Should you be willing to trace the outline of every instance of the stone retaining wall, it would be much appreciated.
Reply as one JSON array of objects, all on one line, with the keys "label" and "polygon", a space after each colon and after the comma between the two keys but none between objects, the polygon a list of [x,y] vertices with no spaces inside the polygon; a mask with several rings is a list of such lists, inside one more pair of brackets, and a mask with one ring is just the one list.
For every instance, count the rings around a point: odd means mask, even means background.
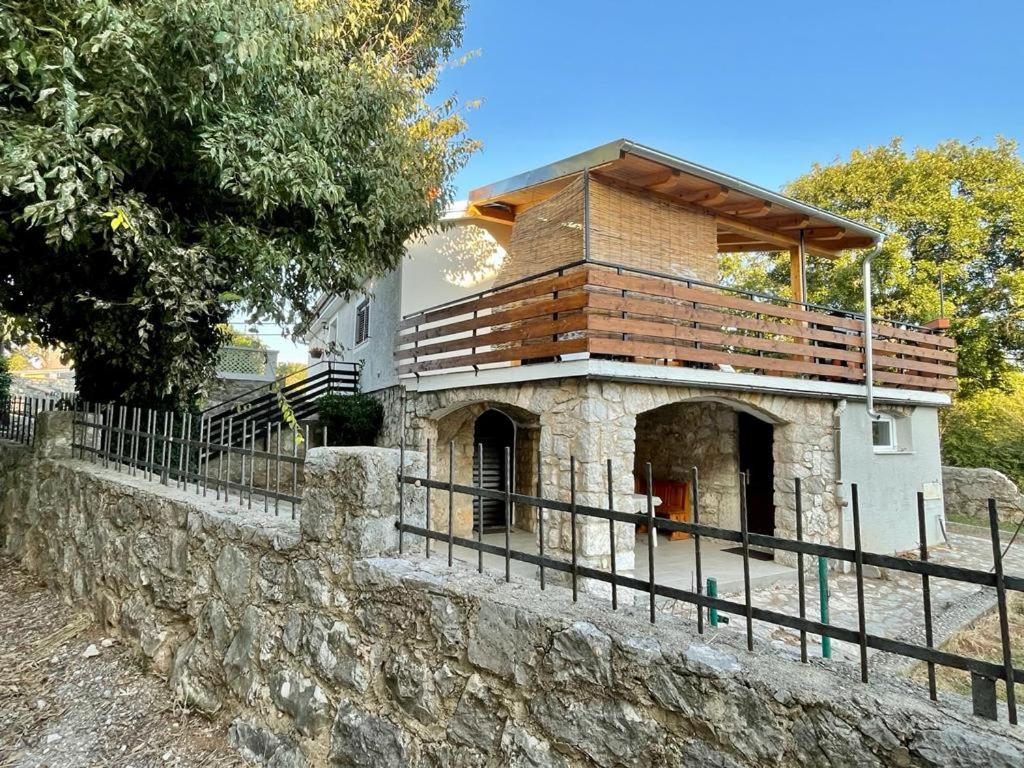
[{"label": "stone retaining wall", "polygon": [[[366,766],[836,766],[1019,766],[1024,758],[1022,731],[972,718],[950,703],[938,707],[894,684],[860,685],[854,670],[802,665],[766,648],[749,655],[729,629],[697,639],[689,622],[668,616],[653,627],[630,609],[611,615],[606,603],[584,596],[574,605],[565,590],[512,583],[467,569],[447,570],[442,558],[395,557],[398,452],[382,449],[314,449],[309,454],[303,513],[299,522],[251,513],[67,458],[59,429],[47,429],[50,458],[0,448],[3,547],[58,590],[119,631],[191,707],[231,719],[231,738],[246,755],[277,768],[311,765]],[[410,489],[406,512],[424,507],[420,489]],[[412,471],[422,471],[423,457],[411,454]]]},{"label": "stone retaining wall", "polygon": [[999,519],[1004,522],[1019,521],[1024,513],[1024,497],[1014,482],[1004,474],[994,469],[986,468],[967,468],[942,466],[943,493],[946,513],[975,518],[983,525],[988,525],[988,498],[995,499]]}]

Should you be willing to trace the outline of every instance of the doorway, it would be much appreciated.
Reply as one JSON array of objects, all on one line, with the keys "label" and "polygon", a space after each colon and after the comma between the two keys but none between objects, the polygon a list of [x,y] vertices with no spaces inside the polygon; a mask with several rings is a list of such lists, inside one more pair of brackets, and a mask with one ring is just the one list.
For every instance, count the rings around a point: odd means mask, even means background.
[{"label": "doorway", "polygon": [[[473,484],[491,490],[506,491],[506,476],[510,477],[512,488],[515,488],[515,470],[516,426],[510,417],[495,409],[487,409],[476,419],[474,431]],[[505,503],[498,498],[474,499],[473,529],[485,532],[505,529]],[[506,452],[511,457],[510,465],[506,467]],[[479,453],[482,445],[482,463]]]},{"label": "doorway", "polygon": [[738,416],[739,461],[741,477],[746,486],[748,530],[752,533],[774,536],[775,530],[774,477],[774,459],[773,452],[774,430],[773,425],[747,413],[741,411]]}]

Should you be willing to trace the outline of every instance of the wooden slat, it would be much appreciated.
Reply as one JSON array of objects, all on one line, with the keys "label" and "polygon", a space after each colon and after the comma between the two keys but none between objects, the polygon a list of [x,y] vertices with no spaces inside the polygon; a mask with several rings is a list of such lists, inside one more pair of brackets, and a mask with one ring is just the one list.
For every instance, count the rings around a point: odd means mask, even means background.
[{"label": "wooden slat", "polygon": [[400,330],[435,322],[487,309],[543,296],[554,292],[583,287],[587,282],[590,270],[577,267],[568,274],[551,276],[506,289],[501,289],[473,300],[468,300],[434,310],[427,310],[402,321],[399,326]]},{"label": "wooden slat", "polygon": [[885,356],[875,356],[873,360],[875,369],[891,368],[926,373],[932,373],[937,375],[956,378],[958,372],[956,367],[952,366],[926,362],[914,359],[900,358]]},{"label": "wooden slat", "polygon": [[467,336],[413,348],[395,350],[394,357],[398,360],[422,357],[476,347],[481,347],[512,342],[522,342],[534,340],[549,340],[557,334],[586,330],[588,319],[582,312],[558,319],[545,318],[517,323],[512,327],[506,328],[475,336]]},{"label": "wooden slat", "polygon": [[[734,314],[703,307],[695,309],[690,303],[678,303],[670,300],[652,299],[601,292],[591,292],[588,307],[606,311],[668,318],[727,328],[734,327],[764,333],[787,336],[828,344],[840,344],[860,351],[863,347],[863,336],[859,334],[848,334],[824,330],[806,324],[754,318],[748,315]],[[956,353],[943,350],[928,349],[901,343],[875,339],[872,346],[877,355],[912,355],[916,358],[946,362],[956,362]]]},{"label": "wooden slat", "polygon": [[588,340],[583,338],[537,344],[533,344],[511,348],[447,358],[442,358],[406,364],[399,367],[399,374],[418,373],[443,370],[448,368],[465,367],[501,362],[510,362],[533,359],[554,357],[565,354],[579,353],[587,351]]},{"label": "wooden slat", "polygon": [[791,336],[809,340],[861,348],[863,336],[821,330],[809,325],[760,319],[748,315],[728,313],[705,307],[695,308],[689,303],[680,303],[662,300],[593,292],[588,306],[597,309],[656,317],[665,317],[727,328],[732,327],[764,333]]},{"label": "wooden slat", "polygon": [[608,338],[591,338],[589,349],[593,353],[632,357],[645,357],[688,361],[731,366],[737,368],[750,368],[856,381],[862,381],[864,377],[861,369],[778,358],[718,351],[671,344],[630,341]]},{"label": "wooden slat", "polygon": [[812,356],[818,359],[841,360],[858,363],[864,361],[862,352],[826,347],[813,347],[800,343],[727,332],[709,328],[696,328],[668,323],[598,315],[589,315],[590,329],[602,332],[619,333],[664,339],[672,341],[690,341],[722,347],[733,347],[800,356],[802,358]]},{"label": "wooden slat", "polygon": [[957,388],[957,381],[944,378],[934,378],[894,373],[876,370],[874,374],[875,382],[881,384],[890,384],[910,388],[929,389],[951,391]]},{"label": "wooden slat", "polygon": [[527,319],[548,315],[579,310],[586,306],[588,299],[586,293],[578,292],[557,298],[530,302],[507,310],[502,310],[472,318],[416,331],[408,330],[399,334],[397,344],[410,344],[416,342]]},{"label": "wooden slat", "polygon": [[[843,317],[803,308],[794,308],[721,293],[704,288],[688,287],[683,283],[678,283],[661,278],[629,274],[619,274],[605,268],[592,270],[588,284],[688,301],[781,317],[789,319],[826,325],[862,332],[863,322],[859,319]],[[875,322],[873,326],[874,333],[934,345],[940,347],[953,347],[952,339]]]}]

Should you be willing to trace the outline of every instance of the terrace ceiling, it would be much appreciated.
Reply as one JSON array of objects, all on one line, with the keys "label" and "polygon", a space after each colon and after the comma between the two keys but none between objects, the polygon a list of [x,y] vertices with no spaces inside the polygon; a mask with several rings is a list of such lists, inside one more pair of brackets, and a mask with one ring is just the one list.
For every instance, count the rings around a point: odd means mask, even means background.
[{"label": "terrace ceiling", "polygon": [[513,223],[517,213],[555,194],[588,169],[592,179],[628,190],[636,191],[715,217],[719,252],[790,250],[799,246],[802,230],[805,252],[819,256],[834,257],[845,249],[869,247],[880,239],[882,234],[866,226],[721,173],[625,140],[620,140],[473,191],[469,195],[470,213],[478,218],[494,222]]}]

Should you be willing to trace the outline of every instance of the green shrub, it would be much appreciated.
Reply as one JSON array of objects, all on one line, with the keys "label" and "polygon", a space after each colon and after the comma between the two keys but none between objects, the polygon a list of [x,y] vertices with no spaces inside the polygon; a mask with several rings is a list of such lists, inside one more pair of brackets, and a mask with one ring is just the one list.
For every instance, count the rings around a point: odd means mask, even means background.
[{"label": "green shrub", "polygon": [[368,395],[360,393],[351,395],[327,395],[317,400],[319,416],[322,425],[327,427],[327,444],[332,445],[374,445],[383,423],[383,407],[380,401]]},{"label": "green shrub", "polygon": [[963,467],[991,467],[1004,473],[1020,486],[1024,487],[1024,375],[1018,374],[1011,377],[1009,390],[984,390],[968,398],[957,399],[952,407],[942,416],[942,450],[944,464]]},{"label": "green shrub", "polygon": [[0,353],[0,401],[7,400],[10,395],[10,391],[12,380],[11,374],[9,372],[9,358]]}]

